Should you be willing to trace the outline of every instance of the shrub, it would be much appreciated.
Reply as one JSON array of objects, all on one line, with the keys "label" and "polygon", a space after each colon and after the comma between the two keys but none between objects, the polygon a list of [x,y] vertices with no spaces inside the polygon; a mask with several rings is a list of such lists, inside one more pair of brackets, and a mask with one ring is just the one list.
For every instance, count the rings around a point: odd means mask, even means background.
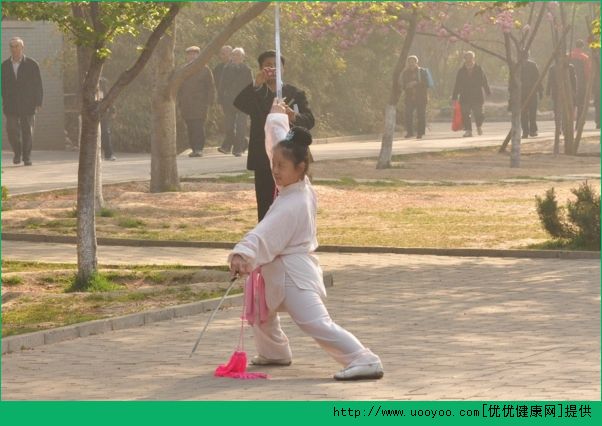
[{"label": "shrub", "polygon": [[570,190],[576,197],[575,201],[568,201],[566,207],[559,206],[553,188],[547,191],[544,198],[536,197],[537,211],[541,222],[545,230],[555,239],[565,240],[570,247],[600,250],[600,195],[585,181],[578,188]]},{"label": "shrub", "polygon": [[538,214],[544,228],[553,238],[571,238],[573,234],[572,230],[568,227],[564,221],[564,207],[558,205],[554,188],[550,188],[546,193],[545,198],[536,197],[537,209]]},{"label": "shrub", "polygon": [[596,249],[600,249],[600,195],[595,193],[592,187],[585,182],[576,189],[571,191],[578,199],[573,202],[568,200],[567,207],[569,220],[575,225],[578,230],[576,237],[578,240],[582,241],[584,246],[589,248]]}]

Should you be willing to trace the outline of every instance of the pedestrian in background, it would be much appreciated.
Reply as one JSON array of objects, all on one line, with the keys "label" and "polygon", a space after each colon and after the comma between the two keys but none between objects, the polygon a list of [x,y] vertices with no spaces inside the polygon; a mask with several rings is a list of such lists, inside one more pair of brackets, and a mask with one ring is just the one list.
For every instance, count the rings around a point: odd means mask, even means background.
[{"label": "pedestrian in background", "polygon": [[405,67],[401,75],[402,87],[404,94],[404,99],[406,134],[405,137],[410,138],[414,136],[414,112],[416,112],[416,122],[417,120],[416,135],[417,139],[421,139],[425,133],[426,121],[426,109],[428,98],[427,94],[428,84],[428,75],[426,69],[419,67],[419,62],[418,57],[412,55],[407,58]]},{"label": "pedestrian in background", "polygon": [[472,137],[472,119],[474,119],[477,129],[478,135],[482,135],[482,127],[484,120],[484,116],[483,107],[485,99],[485,94],[490,95],[491,93],[486,76],[481,66],[475,62],[475,54],[471,50],[464,53],[464,64],[458,71],[452,97],[452,101],[459,100],[462,112],[465,133],[462,137]]},{"label": "pedestrian in background", "polygon": [[522,138],[533,137],[538,136],[537,118],[538,100],[543,97],[543,83],[537,84],[540,74],[537,64],[533,60],[529,58],[529,53],[526,51],[526,59],[522,66],[521,79],[522,88],[521,93],[521,106],[525,105],[528,96],[534,89],[535,92],[525,107],[521,112],[521,116]]},{"label": "pedestrian in background", "polygon": [[43,98],[43,86],[38,62],[24,54],[24,41],[19,37],[12,37],[9,42],[11,56],[1,64],[2,76],[1,82],[3,109],[6,120],[8,138],[14,153],[13,164],[20,164],[22,159],[25,166],[32,166],[31,155],[35,115],[41,109]]},{"label": "pedestrian in background", "polygon": [[[185,80],[180,87],[178,94],[178,103],[181,115],[186,123],[190,147],[192,151],[189,155],[191,157],[202,157],[205,143],[205,124],[209,107],[213,103],[215,96],[215,87],[212,73],[209,67],[205,67]],[[195,60],[200,54],[200,48],[196,46],[190,46],[185,50],[186,56],[186,61],[189,63]]]},{"label": "pedestrian in background", "polygon": [[231,150],[234,156],[241,156],[243,152],[247,149],[246,137],[247,129],[247,116],[241,111],[236,108],[233,103],[236,97],[244,88],[253,82],[252,70],[248,65],[244,63],[245,57],[245,53],[243,47],[238,47],[232,50],[231,58],[231,62],[224,67],[218,91],[218,101],[222,106],[224,113],[225,139],[222,145],[218,149],[221,153],[229,154]]}]

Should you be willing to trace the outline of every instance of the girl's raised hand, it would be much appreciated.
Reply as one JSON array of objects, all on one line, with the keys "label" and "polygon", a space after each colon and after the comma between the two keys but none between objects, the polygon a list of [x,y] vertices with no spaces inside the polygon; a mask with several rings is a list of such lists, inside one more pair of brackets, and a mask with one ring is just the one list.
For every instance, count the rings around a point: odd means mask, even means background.
[{"label": "girl's raised hand", "polygon": [[284,99],[279,101],[278,98],[274,98],[274,99],[271,110],[269,111],[272,113],[287,113],[286,108],[286,104],[284,100]]}]

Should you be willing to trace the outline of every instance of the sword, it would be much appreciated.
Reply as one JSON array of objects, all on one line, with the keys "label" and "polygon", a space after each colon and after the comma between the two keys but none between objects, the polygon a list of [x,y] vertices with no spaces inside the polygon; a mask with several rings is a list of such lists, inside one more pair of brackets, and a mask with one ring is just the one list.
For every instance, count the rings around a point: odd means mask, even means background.
[{"label": "sword", "polygon": [[209,324],[212,320],[224,301],[226,297],[230,291],[233,287],[239,275],[236,275],[230,279],[230,284],[224,295],[219,302],[216,308],[213,310],[204,327],[196,341],[189,356],[190,359],[197,348],[201,339],[205,332]]},{"label": "sword", "polygon": [[281,57],[280,34],[280,8],[278,3],[275,3],[275,35],[276,69],[276,97],[279,101],[282,100],[282,70]]}]

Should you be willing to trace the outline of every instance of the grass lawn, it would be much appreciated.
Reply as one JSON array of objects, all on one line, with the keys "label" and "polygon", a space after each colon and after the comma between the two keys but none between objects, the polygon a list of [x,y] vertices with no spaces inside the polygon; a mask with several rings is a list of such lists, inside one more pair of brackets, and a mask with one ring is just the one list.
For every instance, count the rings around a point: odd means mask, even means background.
[{"label": "grass lawn", "polygon": [[[228,285],[228,273],[223,268],[202,269],[177,266],[144,266],[113,268],[100,267],[100,276],[104,285],[87,292],[75,292],[70,290],[74,281],[76,264],[55,264],[28,262],[15,262],[2,260],[2,337],[57,327],[86,321],[123,315],[144,311],[151,309],[198,301],[222,296]],[[242,288],[234,288],[232,294],[240,293]]]}]

